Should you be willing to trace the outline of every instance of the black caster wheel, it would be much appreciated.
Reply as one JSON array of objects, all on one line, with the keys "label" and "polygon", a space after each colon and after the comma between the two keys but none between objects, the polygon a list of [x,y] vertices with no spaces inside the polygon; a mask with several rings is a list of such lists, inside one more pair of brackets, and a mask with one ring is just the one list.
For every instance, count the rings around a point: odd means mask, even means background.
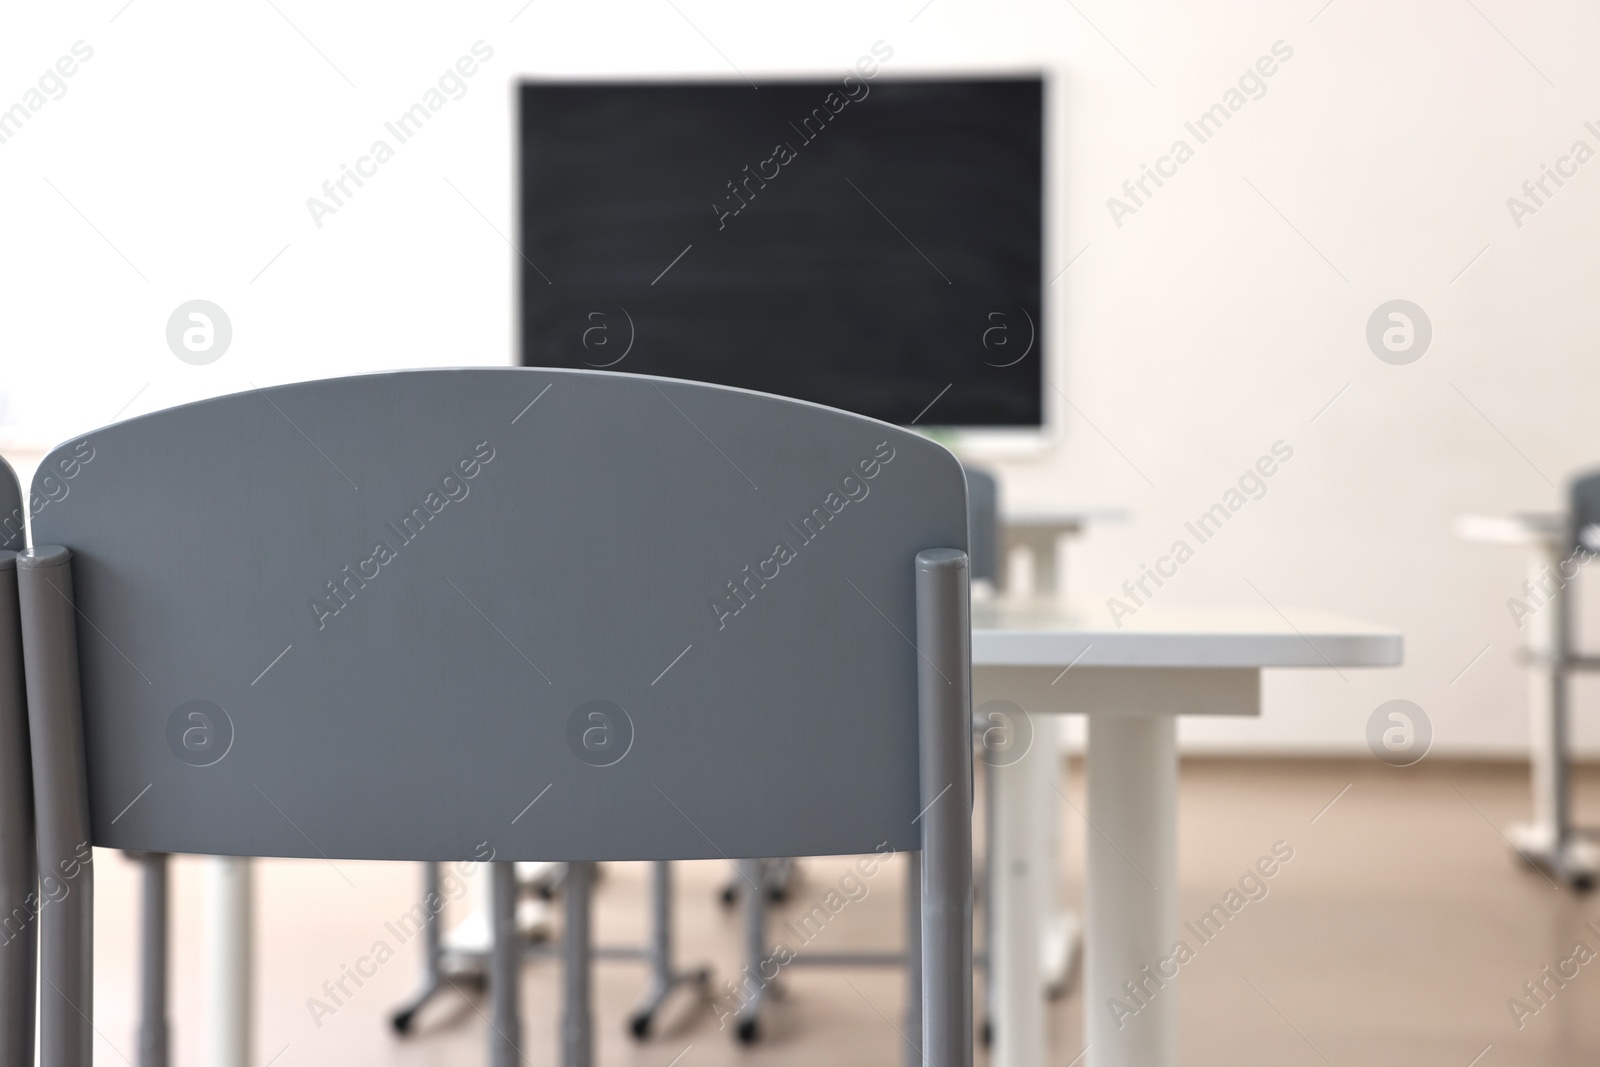
[{"label": "black caster wheel", "polygon": [[758,1021],[752,1018],[740,1021],[736,1027],[736,1036],[739,1042],[744,1045],[754,1045],[758,1039]]},{"label": "black caster wheel", "polygon": [[736,888],[732,886],[728,886],[721,890],[720,897],[720,901],[724,907],[731,907],[737,902],[738,896],[738,892]]},{"label": "black caster wheel", "polygon": [[629,1032],[634,1039],[643,1042],[648,1036],[652,1020],[651,1014],[647,1012],[638,1012],[629,1019],[628,1026]]},{"label": "black caster wheel", "polygon": [[767,891],[767,899],[773,903],[782,903],[786,901],[788,897],[788,892],[786,888],[780,887],[773,887]]},{"label": "black caster wheel", "polygon": [[982,1022],[980,1030],[980,1038],[982,1046],[986,1048],[991,1047],[993,1042],[993,1025],[991,1021],[986,1019]]},{"label": "black caster wheel", "polygon": [[397,1035],[404,1036],[410,1033],[414,1017],[414,1010],[406,1009],[395,1012],[391,1017],[391,1026]]},{"label": "black caster wheel", "polygon": [[1595,887],[1595,879],[1593,875],[1587,874],[1573,876],[1572,883],[1574,890],[1584,893],[1592,891]]}]

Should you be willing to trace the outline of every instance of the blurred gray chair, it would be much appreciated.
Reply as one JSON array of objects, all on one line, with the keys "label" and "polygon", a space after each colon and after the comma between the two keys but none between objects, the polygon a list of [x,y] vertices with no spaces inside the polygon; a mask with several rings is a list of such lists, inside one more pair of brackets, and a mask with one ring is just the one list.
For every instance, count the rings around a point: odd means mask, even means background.
[{"label": "blurred gray chair", "polygon": [[998,480],[985,469],[964,465],[968,490],[969,522],[969,552],[972,581],[988,581],[996,592],[1002,591],[1004,573],[1001,546],[1000,519],[1000,494]]},{"label": "blurred gray chair", "polygon": [[1580,549],[1592,555],[1600,551],[1600,472],[1593,472],[1576,478],[1571,482],[1569,490],[1569,516],[1571,525],[1569,551],[1575,555],[1579,554]]},{"label": "blurred gray chair", "polygon": [[0,458],[0,1067],[32,1067],[34,1060],[34,991],[37,933],[35,921],[39,906],[35,851],[32,791],[15,560],[25,542],[24,509],[17,479],[11,467]]},{"label": "blurred gray chair", "polygon": [[122,422],[89,435],[98,455],[65,502],[34,517],[34,547],[17,558],[40,866],[70,889],[41,913],[40,1049],[47,1067],[90,1063],[93,953],[91,844],[139,852],[426,861],[492,860],[495,942],[491,1063],[521,1062],[513,860],[570,862],[562,1062],[590,1063],[587,868],[594,861],[827,855],[920,850],[920,1033],[923,1059],[937,1067],[971,1063],[971,754],[965,491],[960,466],[941,446],[869,419],[745,391],[606,372],[478,369],[392,373],[307,383],[214,399]]},{"label": "blurred gray chair", "polygon": [[[791,857],[763,859],[742,866],[724,883],[719,896],[724,905],[743,903],[745,974],[756,974],[773,949],[769,931],[769,904],[782,904],[789,898],[797,868]],[[1001,589],[998,479],[986,470],[963,464],[968,499],[968,550],[971,581],[987,580],[993,592]],[[809,952],[796,957],[795,963],[828,967],[905,967],[910,988],[917,987],[915,952],[855,951]],[[764,985],[746,996],[737,1016],[735,1035],[744,1044],[754,1043],[760,1035],[760,1019],[766,992]],[[909,883],[906,908],[907,942],[914,940],[912,932],[918,924],[916,895],[919,887]],[[907,1049],[907,1067],[917,1067],[916,1049]],[[974,720],[974,734],[979,735],[992,724]],[[990,1029],[986,1019],[982,1031],[986,1045]],[[651,988],[664,988],[657,979]]]}]

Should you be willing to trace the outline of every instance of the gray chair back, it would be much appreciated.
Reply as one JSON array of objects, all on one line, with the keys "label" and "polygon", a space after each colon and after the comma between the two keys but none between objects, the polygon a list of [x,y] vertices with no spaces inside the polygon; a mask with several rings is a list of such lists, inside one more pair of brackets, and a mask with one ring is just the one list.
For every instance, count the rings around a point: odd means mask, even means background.
[{"label": "gray chair back", "polygon": [[965,465],[964,469],[966,473],[969,515],[969,554],[972,580],[988,580],[998,591],[1003,582],[1000,524],[1000,499],[998,479],[985,469]]},{"label": "gray chair back", "polygon": [[[69,496],[35,516],[32,550],[19,557],[40,860],[89,883],[86,844],[152,852],[407,860],[589,860],[722,858],[924,849],[924,960],[944,973],[924,984],[926,1052],[955,1063],[970,982],[970,773],[965,491],[961,467],[943,447],[891,426],[822,407],[738,390],[607,372],[475,369],[392,373],[291,385],[209,400],[125,421],[92,433]],[[82,911],[54,907],[44,926],[45,973],[85,1019],[91,934]],[[50,1064],[87,1062],[87,1023],[52,1005],[47,987],[40,1041]],[[52,453],[42,471],[73,454],[71,444]]]},{"label": "gray chair back", "polygon": [[1584,534],[1592,527],[1600,526],[1600,472],[1594,472],[1576,478],[1572,481],[1569,491],[1569,515],[1571,524],[1569,551],[1574,552],[1581,548],[1593,553],[1600,550],[1600,546],[1591,535],[1587,541]]},{"label": "gray chair back", "polygon": [[16,476],[4,459],[0,459],[0,1067],[32,1067],[35,1005],[34,994],[38,908],[32,790],[15,559],[24,542],[22,498]]}]

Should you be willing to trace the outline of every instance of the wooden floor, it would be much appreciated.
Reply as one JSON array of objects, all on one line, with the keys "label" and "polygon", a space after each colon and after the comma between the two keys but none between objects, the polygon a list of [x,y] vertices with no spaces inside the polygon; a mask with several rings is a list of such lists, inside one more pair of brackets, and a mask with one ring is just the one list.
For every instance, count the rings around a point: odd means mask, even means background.
[{"label": "wooden floor", "polygon": [[[1600,897],[1578,898],[1513,862],[1499,829],[1528,813],[1527,780],[1521,767],[1431,761],[1399,771],[1372,762],[1186,761],[1181,780],[1182,920],[1198,919],[1277,841],[1293,848],[1293,858],[1214,940],[1201,946],[1167,991],[1180,997],[1184,1065],[1550,1067],[1600,1062],[1600,956],[1560,987],[1540,973],[1573,956],[1577,942],[1600,953]],[[417,868],[388,863],[265,861],[259,867],[257,1067],[384,1064],[451,1065],[484,1062],[486,1004],[454,993],[440,999],[410,1040],[391,1036],[386,1015],[416,983],[418,942],[402,943],[391,927],[419,898]],[[643,985],[643,965],[619,960],[596,967],[597,1061],[605,1065],[706,1065],[890,1064],[902,1061],[900,977],[892,970],[789,968],[767,1017],[764,1043],[749,1051],[736,1045],[705,1001],[677,1001],[664,1033],[641,1045],[624,1035],[623,1023]],[[133,868],[110,852],[97,859],[99,1062],[133,1061]],[[208,1009],[199,974],[200,867],[188,858],[175,864],[173,1021],[177,1064],[201,1067],[198,1023]],[[717,903],[716,890],[730,876],[726,863],[679,864],[678,933],[681,959],[710,962],[722,980],[738,970],[738,918]],[[817,951],[896,947],[900,928],[900,869],[892,863],[859,890],[810,946]],[[603,943],[639,942],[645,932],[647,867],[608,864],[596,898],[598,936]],[[524,972],[525,1062],[555,1064],[559,976],[552,960],[535,960]],[[1053,1065],[1067,1065],[1083,1049],[1082,1001],[1075,990],[1052,1004]],[[811,860],[779,920],[809,908],[839,883],[846,860]],[[1082,819],[1065,807],[1064,895],[1081,902]],[[347,977],[338,1006],[325,989],[381,944],[396,953],[358,986]],[[1581,774],[1578,810],[1600,823],[1600,773]],[[1082,810],[1080,767],[1071,765],[1068,794]],[[1544,1005],[1528,996],[1523,983],[1545,980]],[[1508,1001],[1524,1002],[1520,1028]]]}]

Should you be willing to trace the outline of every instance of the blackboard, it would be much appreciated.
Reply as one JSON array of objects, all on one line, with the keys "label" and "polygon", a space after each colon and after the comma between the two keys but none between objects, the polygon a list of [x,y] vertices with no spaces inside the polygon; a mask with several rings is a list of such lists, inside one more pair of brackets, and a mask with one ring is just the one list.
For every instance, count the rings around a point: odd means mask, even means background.
[{"label": "blackboard", "polygon": [[821,403],[899,424],[942,426],[1038,426],[1042,411],[1042,139],[1043,83],[1039,77],[892,80],[885,73],[804,81],[697,83],[526,83],[519,87],[520,187],[520,340],[523,365],[606,368],[737,386]]}]

